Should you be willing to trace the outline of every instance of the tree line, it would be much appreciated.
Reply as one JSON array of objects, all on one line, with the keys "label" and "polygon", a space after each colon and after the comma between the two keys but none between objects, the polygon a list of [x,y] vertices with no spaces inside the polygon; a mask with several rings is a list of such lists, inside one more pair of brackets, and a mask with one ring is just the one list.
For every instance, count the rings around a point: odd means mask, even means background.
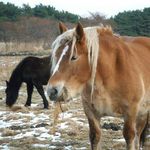
[{"label": "tree line", "polygon": [[6,42],[13,41],[25,42],[36,41],[44,40],[44,42],[49,43],[47,42],[51,43],[55,38],[58,34],[58,28],[57,30],[58,21],[63,21],[69,27],[74,27],[75,23],[79,21],[85,26],[92,26],[101,24],[101,23],[105,25],[111,25],[116,33],[119,33],[120,35],[139,36],[149,36],[150,38],[150,6],[149,8],[145,8],[142,10],[129,11],[125,11],[121,13],[119,13],[115,16],[110,18],[106,18],[106,17],[98,13],[90,13],[91,16],[89,17],[84,18],[66,11],[60,11],[56,10],[53,6],[45,6],[41,4],[37,5],[33,8],[32,8],[28,5],[25,4],[21,7],[16,6],[13,4],[9,3],[5,4],[2,2],[0,2],[0,41]]},{"label": "tree line", "polygon": [[142,10],[129,11],[125,11],[121,13],[118,13],[114,18],[110,18],[114,21],[115,25],[115,31],[122,35],[137,36],[149,36],[150,38],[150,6],[149,8],[145,8]]},{"label": "tree line", "polygon": [[74,23],[78,21],[79,17],[80,16],[71,13],[67,11],[59,11],[55,9],[55,7],[48,5],[49,6],[45,6],[41,4],[37,5],[33,8],[32,8],[27,4],[23,4],[23,6],[21,7],[15,6],[15,5],[10,3],[6,3],[0,2],[0,21],[17,21],[20,17],[24,16],[23,17],[27,16],[30,17],[37,17],[51,19],[51,18],[54,19],[60,20],[64,22],[70,22]]}]

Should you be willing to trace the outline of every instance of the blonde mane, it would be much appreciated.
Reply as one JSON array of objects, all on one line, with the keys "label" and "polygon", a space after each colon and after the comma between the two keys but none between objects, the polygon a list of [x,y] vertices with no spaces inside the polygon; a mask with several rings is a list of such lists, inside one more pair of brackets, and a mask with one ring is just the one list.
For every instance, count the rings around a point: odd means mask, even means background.
[{"label": "blonde mane", "polygon": [[88,51],[88,58],[89,64],[91,68],[91,82],[90,80],[91,84],[91,102],[93,98],[94,87],[95,79],[96,74],[97,64],[99,53],[100,48],[99,47],[99,37],[98,32],[97,30],[101,27],[87,27],[89,28],[85,28],[85,30],[86,40]]},{"label": "blonde mane", "polygon": [[[112,31],[110,27],[104,27],[97,26],[95,27],[90,27],[84,28],[84,30],[86,41],[87,46],[88,50],[88,60],[91,70],[91,81],[90,79],[91,87],[91,101],[92,99],[94,88],[95,79],[96,75],[97,63],[99,55],[99,49],[100,51],[99,42],[100,38],[99,33],[98,31],[103,32],[108,32],[112,33]],[[76,36],[75,29],[72,29],[67,31],[61,35],[57,37],[57,39],[53,42],[52,47],[53,50],[52,55],[52,59],[53,63],[52,67],[52,71],[57,69],[53,69],[56,67],[55,59],[55,56],[56,52],[60,46],[65,44],[66,45],[70,42],[72,42],[71,53],[71,54],[70,58],[76,49]]]}]

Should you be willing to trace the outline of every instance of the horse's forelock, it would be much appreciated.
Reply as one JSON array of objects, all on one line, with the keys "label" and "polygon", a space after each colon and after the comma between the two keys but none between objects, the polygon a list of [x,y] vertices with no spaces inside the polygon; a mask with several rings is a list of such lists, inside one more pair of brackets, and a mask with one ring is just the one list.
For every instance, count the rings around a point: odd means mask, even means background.
[{"label": "horse's forelock", "polygon": [[[69,43],[70,42],[73,40],[74,34],[74,29],[70,29],[72,30],[69,30],[58,36],[54,42],[52,44],[52,56],[51,63],[52,61],[51,74],[53,72],[56,66],[57,62],[56,57],[56,53],[59,48],[60,47],[64,45],[66,47]],[[63,54],[63,51],[62,52]]]}]

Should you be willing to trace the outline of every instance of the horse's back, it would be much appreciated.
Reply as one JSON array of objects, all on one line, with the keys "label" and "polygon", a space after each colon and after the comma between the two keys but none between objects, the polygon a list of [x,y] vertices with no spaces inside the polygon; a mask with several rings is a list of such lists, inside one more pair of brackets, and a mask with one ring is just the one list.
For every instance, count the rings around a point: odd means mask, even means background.
[{"label": "horse's back", "polygon": [[44,57],[42,58],[30,56],[28,57],[27,57],[22,61],[24,62],[23,69],[23,77],[25,81],[29,81],[29,79],[31,83],[31,80],[36,80],[42,83],[42,84],[46,84],[48,79],[49,79],[50,73],[50,57]]},{"label": "horse's back", "polygon": [[[101,72],[102,79],[105,85],[104,85],[108,92],[110,96],[110,102],[111,100],[114,106],[117,98],[118,103],[117,103],[116,107],[121,106],[122,106],[122,110],[126,107],[133,109],[133,107],[137,107],[137,108],[141,109],[142,112],[149,110],[150,100],[150,38],[143,37],[115,36],[111,36],[109,42],[107,39],[107,43],[102,43],[104,48],[103,52],[101,51],[100,55],[103,60],[103,64],[107,64],[107,66],[104,66],[100,68],[98,67]],[[109,55],[106,57],[110,59],[106,59],[105,55]]]},{"label": "horse's back", "polygon": [[132,55],[134,55],[130,57],[132,58],[135,63],[134,65],[138,67],[139,73],[140,74],[144,77],[148,78],[146,79],[150,87],[150,38],[144,37],[139,37],[135,38],[131,38],[129,42],[128,40],[128,44],[132,51]]},{"label": "horse's back", "polygon": [[134,66],[137,68],[136,71],[136,72],[139,77],[139,81],[137,81],[137,83],[140,82],[139,89],[141,86],[141,90],[142,92],[140,102],[141,100],[140,107],[142,112],[149,110],[150,110],[150,38],[146,37],[126,37],[124,40],[127,44],[131,50],[132,52],[131,58]]}]

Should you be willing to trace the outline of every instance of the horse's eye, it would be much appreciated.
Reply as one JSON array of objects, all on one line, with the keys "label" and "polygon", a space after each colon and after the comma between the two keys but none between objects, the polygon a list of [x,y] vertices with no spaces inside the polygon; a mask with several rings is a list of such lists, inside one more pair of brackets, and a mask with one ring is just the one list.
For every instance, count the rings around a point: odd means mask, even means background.
[{"label": "horse's eye", "polygon": [[72,56],[71,61],[75,61],[77,58],[77,56]]}]

